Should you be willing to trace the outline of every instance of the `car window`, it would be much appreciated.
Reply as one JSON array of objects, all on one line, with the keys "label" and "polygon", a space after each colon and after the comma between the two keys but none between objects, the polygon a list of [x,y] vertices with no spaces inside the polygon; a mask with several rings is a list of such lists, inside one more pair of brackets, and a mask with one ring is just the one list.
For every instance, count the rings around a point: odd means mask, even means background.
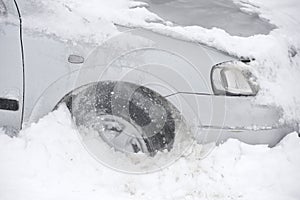
[{"label": "car window", "polygon": [[1,0],[0,1],[0,17],[3,16],[5,16],[7,14],[7,10],[5,5],[3,1]]}]

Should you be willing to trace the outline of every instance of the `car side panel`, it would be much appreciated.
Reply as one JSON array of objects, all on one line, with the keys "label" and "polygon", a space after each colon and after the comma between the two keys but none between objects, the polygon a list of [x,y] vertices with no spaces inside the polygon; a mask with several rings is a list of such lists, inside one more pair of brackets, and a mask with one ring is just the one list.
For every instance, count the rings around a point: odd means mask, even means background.
[{"label": "car side panel", "polygon": [[[140,30],[129,33],[133,38],[129,39],[129,37],[123,35],[118,41],[125,42],[122,47],[119,43],[111,49],[121,49],[126,46],[125,52],[142,48],[152,50],[157,48],[166,52],[172,52],[183,57],[182,62],[191,61],[193,67],[201,67],[195,70],[199,71],[201,75],[199,79],[195,79],[195,73],[188,73],[192,70],[183,68],[179,63],[173,62],[173,65],[168,68],[161,68],[159,61],[164,62],[169,61],[167,55],[163,61],[160,54],[151,54],[151,51],[147,56],[129,57],[133,60],[126,59],[127,64],[138,62],[142,61],[140,70],[133,70],[126,65],[117,65],[107,70],[107,67],[113,59],[118,58],[122,52],[109,51],[105,45],[96,48],[83,44],[74,45],[73,43],[63,42],[52,37],[42,36],[25,31],[23,39],[25,51],[26,80],[25,105],[25,122],[29,122],[36,121],[39,117],[43,116],[53,109],[58,102],[67,94],[73,90],[83,85],[101,80],[117,80],[126,81],[141,85],[145,85],[151,89],[165,96],[175,92],[186,90],[197,92],[211,92],[209,77],[210,68],[215,62],[224,61],[231,58],[219,52],[214,51],[213,59],[207,52],[213,52],[199,45],[171,38],[145,30]],[[68,62],[68,57],[72,54],[81,55],[85,60],[83,64],[73,64]],[[185,85],[173,78],[184,74],[185,79],[189,81],[188,87],[182,87]],[[137,41],[142,38],[145,42],[139,43],[137,47],[133,45],[128,49],[128,41],[133,41]],[[170,91],[164,90],[164,86],[168,80],[174,90]],[[148,65],[143,65],[143,63],[151,63]],[[29,23],[25,18],[24,23]],[[206,55],[203,57],[198,55]],[[151,85],[150,83],[156,83]]]},{"label": "car side panel", "polygon": [[[45,91],[59,79],[62,78],[67,78],[68,74],[71,74],[72,71],[75,71],[82,66],[68,63],[68,55],[73,54],[77,54],[84,55],[84,52],[79,52],[78,48],[70,44],[58,41],[54,39],[49,37],[36,35],[29,32],[25,31],[23,35],[24,50],[25,64],[25,75],[26,79],[25,92],[25,96],[24,123],[29,122],[28,121],[31,116],[32,110],[36,107],[39,100],[44,97]],[[64,85],[55,85],[58,89],[51,95],[55,95],[55,92],[60,92],[59,88],[63,89],[62,93],[65,94],[69,92],[64,89]],[[44,107],[40,109],[45,110],[45,114],[53,109],[53,107]],[[46,100],[47,99],[51,98],[45,96]],[[73,82],[70,80],[71,84]]]},{"label": "car side panel", "polygon": [[[189,122],[193,122],[190,125],[195,130],[194,134],[200,143],[209,143],[214,142],[218,144],[225,141],[230,138],[235,138],[250,144],[267,144],[272,146],[278,143],[284,136],[293,131],[291,127],[283,123],[281,119],[282,113],[280,109],[269,105],[261,105],[256,102],[254,97],[225,96],[203,95],[182,94],[178,94],[167,98],[170,102],[185,102],[180,105],[184,105],[181,109]],[[189,117],[191,115],[198,120],[194,122]],[[184,111],[189,109],[189,112]]]},{"label": "car side panel", "polygon": [[[19,21],[16,8],[12,1],[8,1],[4,1],[7,10],[7,14],[0,17],[0,93],[1,103],[4,104],[0,110],[0,127],[4,126],[15,129],[19,129],[21,124],[22,102],[22,96],[23,92],[22,85],[22,70],[22,59],[20,39],[20,32]],[[18,108],[17,110],[12,108]]]}]

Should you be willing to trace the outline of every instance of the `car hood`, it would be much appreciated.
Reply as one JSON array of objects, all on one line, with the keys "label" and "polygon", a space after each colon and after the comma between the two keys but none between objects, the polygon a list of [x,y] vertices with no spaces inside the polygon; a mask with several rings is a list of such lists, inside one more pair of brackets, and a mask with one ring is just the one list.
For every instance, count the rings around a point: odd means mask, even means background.
[{"label": "car hood", "polygon": [[178,25],[184,26],[188,26],[197,25],[202,27],[209,28],[215,27],[223,29],[232,35],[245,36],[249,36],[257,34],[268,34],[275,26],[260,18],[257,14],[253,13],[247,13],[242,11],[241,7],[229,0],[142,0],[149,5],[148,9],[158,15],[165,20],[170,21]]}]

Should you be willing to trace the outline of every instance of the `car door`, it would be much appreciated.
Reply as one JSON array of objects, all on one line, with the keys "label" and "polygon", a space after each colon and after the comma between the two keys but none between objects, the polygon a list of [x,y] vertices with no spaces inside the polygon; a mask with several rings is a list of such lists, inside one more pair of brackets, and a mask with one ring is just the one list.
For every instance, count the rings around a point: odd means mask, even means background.
[{"label": "car door", "polygon": [[17,129],[19,129],[21,125],[22,111],[23,89],[23,76],[22,55],[20,37],[20,25],[19,21],[18,12],[15,5],[13,0],[0,0],[0,127],[7,127]]}]

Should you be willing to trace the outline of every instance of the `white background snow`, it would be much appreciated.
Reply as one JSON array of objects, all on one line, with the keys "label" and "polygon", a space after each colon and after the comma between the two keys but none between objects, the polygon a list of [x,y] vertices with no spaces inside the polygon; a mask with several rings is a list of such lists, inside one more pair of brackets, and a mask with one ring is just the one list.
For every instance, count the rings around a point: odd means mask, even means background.
[{"label": "white background snow", "polygon": [[[93,159],[86,151],[82,145],[68,113],[64,109],[60,108],[20,132],[18,137],[11,138],[4,134],[4,130],[0,130],[0,200],[7,200],[29,199],[31,200],[50,199],[203,199],[296,200],[300,199],[300,139],[296,133],[292,133],[273,149],[262,145],[253,146],[247,145],[235,140],[231,140],[216,148],[207,158],[200,160],[199,156],[200,146],[195,145],[191,154],[183,157],[166,169],[155,173],[140,175],[131,175],[117,172],[102,165]],[[253,65],[259,70],[262,89],[257,99],[259,103],[274,104],[283,108],[286,121],[300,121],[300,87],[298,83],[300,75],[300,36],[300,21],[299,16],[300,2],[296,0],[279,1],[281,0],[234,0],[237,4],[242,5],[244,12],[254,12],[278,27],[267,35],[256,35],[249,37],[232,36],[219,28],[207,29],[197,26],[181,27],[165,21],[155,14],[151,13],[145,8],[139,7],[142,3],[125,0],[116,0],[112,1],[96,0],[85,1],[81,0],[50,1],[42,0],[29,0],[24,3],[29,7],[23,14],[31,23],[25,28],[29,31],[53,35],[63,40],[82,40],[99,43],[118,32],[113,23],[129,26],[141,26],[171,36],[204,43],[234,55],[257,58]],[[61,18],[65,20],[64,25],[56,22]]]}]

